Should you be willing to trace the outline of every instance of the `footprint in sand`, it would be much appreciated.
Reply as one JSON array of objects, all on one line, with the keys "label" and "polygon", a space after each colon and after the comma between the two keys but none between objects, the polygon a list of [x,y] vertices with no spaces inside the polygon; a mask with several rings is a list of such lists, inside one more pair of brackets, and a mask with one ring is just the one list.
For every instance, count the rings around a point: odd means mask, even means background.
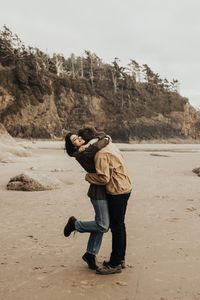
[{"label": "footprint in sand", "polygon": [[39,267],[41,266],[37,267],[34,267],[31,269],[36,270],[40,270],[44,268],[45,267]]},{"label": "footprint in sand", "polygon": [[194,207],[189,207],[185,209],[187,210],[185,211],[190,212],[198,210]]},{"label": "footprint in sand", "polygon": [[81,288],[87,289],[85,288],[91,288],[96,285],[96,282],[94,281],[83,280],[79,283],[81,284]]},{"label": "footprint in sand", "polygon": [[117,281],[116,284],[120,286],[128,286],[127,282],[119,281]]},{"label": "footprint in sand", "polygon": [[164,221],[171,222],[175,222],[181,219],[179,218],[175,217],[173,218],[169,218]]},{"label": "footprint in sand", "polygon": [[50,285],[42,285],[41,288],[46,288],[50,287]]},{"label": "footprint in sand", "polygon": [[67,266],[62,264],[61,263],[60,267],[65,268],[67,268]]},{"label": "footprint in sand", "polygon": [[126,267],[129,268],[134,268],[134,266],[130,264],[127,264]]},{"label": "footprint in sand", "polygon": [[38,241],[39,240],[32,235],[28,235],[27,237],[34,240],[34,242],[36,242],[37,244]]}]

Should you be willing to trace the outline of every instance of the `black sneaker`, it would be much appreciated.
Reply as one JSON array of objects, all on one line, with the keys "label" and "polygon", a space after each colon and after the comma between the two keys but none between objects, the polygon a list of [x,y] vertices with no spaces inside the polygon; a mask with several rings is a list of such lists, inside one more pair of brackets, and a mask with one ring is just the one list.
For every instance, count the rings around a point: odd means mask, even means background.
[{"label": "black sneaker", "polygon": [[64,229],[64,236],[68,237],[74,230],[75,232],[75,222],[77,219],[73,216],[71,216],[68,220],[68,221]]},{"label": "black sneaker", "polygon": [[82,256],[82,259],[87,263],[89,268],[93,270],[96,270],[98,267],[96,263],[96,256],[87,252]]},{"label": "black sneaker", "polygon": [[121,263],[120,265],[111,267],[110,265],[106,266],[103,266],[97,269],[96,270],[96,274],[105,275],[109,275],[119,273],[123,272],[122,271]]},{"label": "black sneaker", "polygon": [[[121,263],[122,270],[123,269],[127,268],[126,267],[125,260],[122,260]],[[110,266],[109,261],[103,261],[103,266],[108,267],[106,266]]]}]

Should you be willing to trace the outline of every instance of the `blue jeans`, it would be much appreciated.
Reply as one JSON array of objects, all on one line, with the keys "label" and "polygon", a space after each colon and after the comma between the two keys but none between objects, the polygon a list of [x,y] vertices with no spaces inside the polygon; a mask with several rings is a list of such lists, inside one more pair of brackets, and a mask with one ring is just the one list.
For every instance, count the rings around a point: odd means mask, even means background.
[{"label": "blue jeans", "polygon": [[94,255],[97,255],[99,251],[102,242],[103,234],[109,230],[109,216],[108,205],[107,200],[96,200],[90,199],[94,209],[95,213],[95,220],[93,221],[76,221],[75,224],[75,229],[79,232],[83,233],[87,232],[91,234],[90,235],[87,246],[87,252]]}]

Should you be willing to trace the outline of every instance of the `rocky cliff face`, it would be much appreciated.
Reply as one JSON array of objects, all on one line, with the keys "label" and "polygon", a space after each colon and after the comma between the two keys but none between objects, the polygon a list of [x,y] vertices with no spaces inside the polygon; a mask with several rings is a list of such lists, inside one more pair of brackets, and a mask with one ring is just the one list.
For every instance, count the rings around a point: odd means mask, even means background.
[{"label": "rocky cliff face", "polygon": [[0,123],[0,137],[3,138],[1,137],[8,134],[4,126]]},{"label": "rocky cliff face", "polygon": [[36,105],[28,104],[15,111],[9,110],[16,102],[15,95],[11,94],[4,88],[0,87],[0,110],[2,113],[2,120],[4,125],[12,136],[31,138],[48,138],[61,137],[63,129],[68,130],[77,130],[84,126],[94,126],[111,134],[115,140],[124,141],[128,141],[132,139],[139,139],[174,138],[179,137],[184,138],[188,137],[197,138],[200,136],[198,129],[199,116],[195,109],[188,103],[184,103],[182,111],[174,111],[164,114],[155,112],[154,114],[149,116],[144,109],[144,115],[137,116],[134,109],[134,105],[130,103],[126,103],[123,107],[116,109],[116,106],[103,97],[98,95],[86,95],[75,92],[71,88],[68,90],[62,90],[59,94],[43,95],[43,101]]},{"label": "rocky cliff face", "polygon": [[105,64],[95,55],[88,52],[86,57],[73,57],[66,59],[60,56],[49,57],[39,50],[27,49],[23,46],[19,49],[13,46],[13,38],[11,32],[6,29],[4,33],[0,32],[0,121],[11,135],[17,137],[50,138],[61,137],[63,130],[75,131],[84,126],[91,125],[110,134],[114,140],[123,141],[149,139],[184,138],[190,137],[196,139],[200,138],[200,117],[198,112],[189,104],[188,100],[180,95],[175,88],[176,81],[170,82],[160,79],[159,74],[154,74],[148,66],[144,65],[143,77],[147,79],[142,82],[138,81],[135,74],[139,67],[137,63],[132,61],[134,68],[132,74],[128,73],[114,61],[112,65]]},{"label": "rocky cliff face", "polygon": [[54,135],[58,135],[62,128],[60,120],[57,112],[57,108],[54,101],[54,97],[47,95],[43,97],[43,102],[36,105],[32,105],[29,103],[24,107],[14,110],[16,103],[15,96],[10,94],[4,89],[0,89],[1,96],[0,97],[0,111],[4,112],[2,119],[4,125],[8,131],[11,135],[17,137],[50,138]]}]

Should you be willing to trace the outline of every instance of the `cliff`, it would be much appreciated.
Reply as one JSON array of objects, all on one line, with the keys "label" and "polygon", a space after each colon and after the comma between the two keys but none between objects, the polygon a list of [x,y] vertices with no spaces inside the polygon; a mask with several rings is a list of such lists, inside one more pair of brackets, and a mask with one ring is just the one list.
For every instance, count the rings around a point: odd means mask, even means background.
[{"label": "cliff", "polygon": [[130,69],[120,67],[116,58],[112,64],[106,64],[94,54],[87,52],[85,57],[77,57],[73,55],[67,59],[59,55],[51,57],[37,49],[27,48],[19,41],[16,47],[12,33],[5,27],[0,33],[0,121],[11,135],[17,137],[50,138],[61,137],[63,130],[76,130],[86,125],[90,125],[107,132],[116,140],[123,141],[149,139],[184,138],[190,137],[196,139],[200,138],[200,120],[199,113],[189,104],[188,99],[181,96],[178,92],[177,81],[169,82],[165,79],[163,80],[146,65],[140,66],[133,60]]}]

